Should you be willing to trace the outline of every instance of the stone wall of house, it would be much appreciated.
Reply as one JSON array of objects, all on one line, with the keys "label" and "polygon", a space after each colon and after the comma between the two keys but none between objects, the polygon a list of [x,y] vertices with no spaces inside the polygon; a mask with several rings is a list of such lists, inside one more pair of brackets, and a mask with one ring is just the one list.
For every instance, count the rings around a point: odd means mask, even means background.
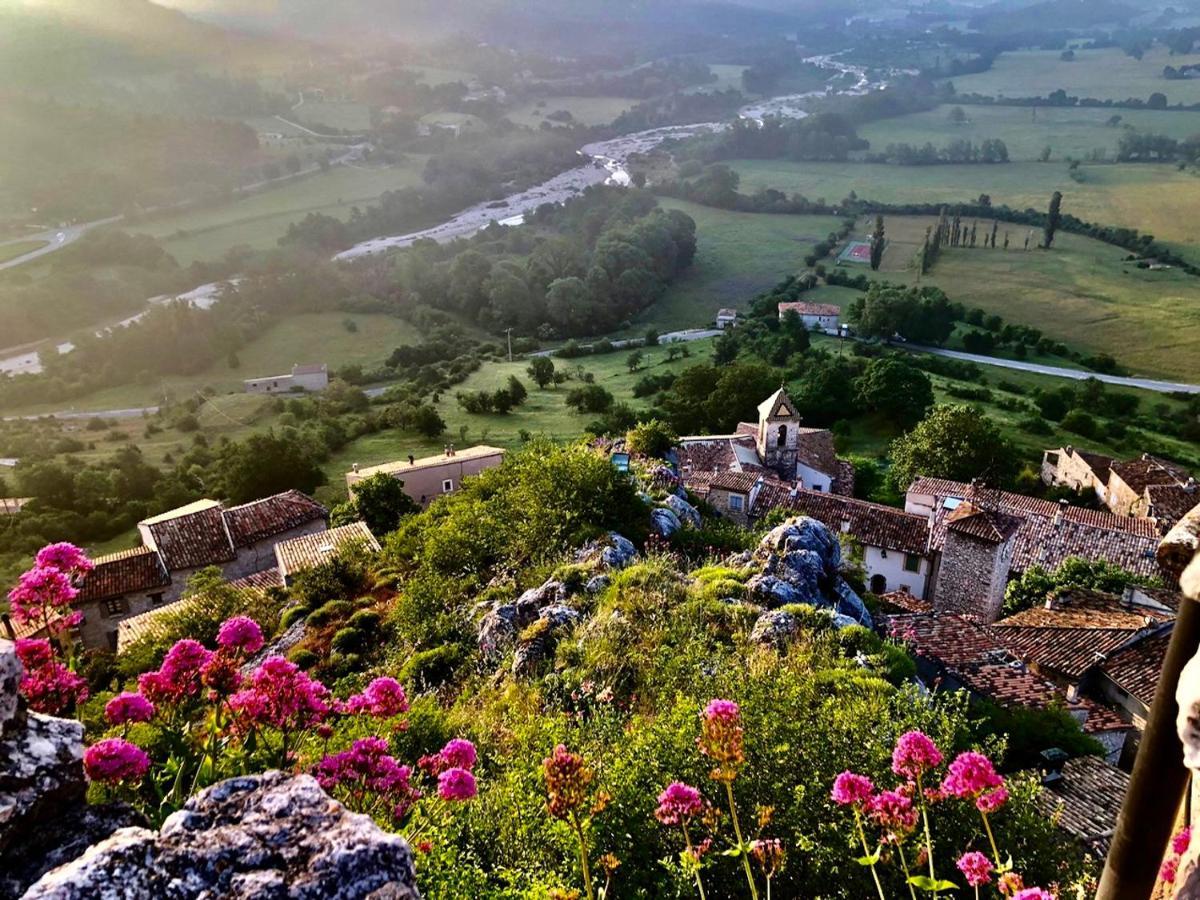
[{"label": "stone wall of house", "polygon": [[1110,474],[1105,500],[1109,508],[1114,514],[1123,516],[1134,515],[1140,515],[1139,508],[1143,503],[1143,498],[1132,489],[1118,476],[1114,472]]},{"label": "stone wall of house", "polygon": [[[744,527],[749,526],[748,508],[750,504],[749,499],[746,494],[734,492],[712,486],[706,499],[709,504],[722,516]],[[733,509],[730,504],[730,496],[741,498],[741,509]]]},{"label": "stone wall of house", "polygon": [[952,530],[947,530],[933,595],[934,612],[938,614],[952,613],[970,616],[984,623],[995,622],[999,617],[1013,552],[1013,539],[997,544],[976,539]]}]

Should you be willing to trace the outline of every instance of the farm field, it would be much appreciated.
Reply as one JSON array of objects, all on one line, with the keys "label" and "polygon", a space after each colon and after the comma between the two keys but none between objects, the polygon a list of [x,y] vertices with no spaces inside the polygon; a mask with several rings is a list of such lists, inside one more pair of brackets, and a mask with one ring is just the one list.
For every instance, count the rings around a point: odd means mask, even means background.
[{"label": "farm field", "polygon": [[1130,98],[1146,99],[1154,92],[1163,93],[1171,104],[1200,102],[1200,80],[1167,80],[1161,76],[1165,65],[1179,66],[1200,62],[1200,54],[1171,56],[1165,47],[1157,44],[1138,61],[1119,49],[1075,50],[1075,61],[1061,61],[1059,51],[1026,50],[1001,53],[989,71],[951,79],[960,94],[975,93],[997,97],[1045,96],[1057,89],[1064,89],[1068,95],[1084,98],[1123,100]]},{"label": "farm field", "polygon": [[[925,112],[871,122],[861,127],[858,132],[870,142],[872,152],[882,152],[890,142],[921,146],[929,142],[940,149],[955,140],[969,140],[977,144],[985,140],[997,138],[1004,140],[1012,161],[1036,161],[1045,147],[1050,146],[1052,160],[1062,160],[1068,157],[1083,158],[1096,149],[1103,149],[1109,158],[1114,158],[1119,141],[1127,126],[1142,132],[1164,134],[1179,140],[1200,132],[1200,112],[1089,108],[993,106],[961,106],[968,119],[964,124],[952,124],[949,115],[955,104],[947,104]],[[1115,115],[1121,118],[1117,127],[1105,124]]]},{"label": "farm field", "polygon": [[1063,211],[1088,221],[1137,228],[1172,244],[1181,251],[1195,250],[1200,237],[1193,226],[1195,209],[1200,208],[1200,178],[1168,164],[1087,165],[1080,168],[1081,183],[1070,179],[1065,163],[1015,163],[995,165],[951,165],[904,167],[879,164],[801,163],[776,160],[735,160],[728,163],[741,177],[740,191],[749,194],[766,187],[832,201],[841,200],[853,190],[860,197],[883,202],[968,202],[987,192],[996,205],[1044,209],[1054,189],[1064,193]]},{"label": "farm field", "polygon": [[572,96],[551,96],[517,106],[507,112],[505,116],[515,123],[537,129],[543,121],[549,121],[551,125],[560,124],[546,118],[550,114],[564,110],[570,113],[575,122],[590,126],[607,124],[640,101],[636,99],[620,97]]},{"label": "farm field", "polygon": [[744,65],[720,64],[710,64],[709,69],[716,76],[717,80],[702,88],[710,90],[742,89],[742,74],[750,66]]},{"label": "farm field", "polygon": [[287,226],[315,211],[344,219],[353,206],[366,206],[386,191],[419,184],[427,157],[413,154],[399,165],[383,167],[340,166],[229,201],[128,225],[129,230],[152,235],[163,241],[165,247],[181,264],[218,258],[233,246],[244,244],[256,249],[271,249],[287,231]]},{"label": "farm field", "polygon": [[755,294],[802,268],[805,254],[839,225],[837,218],[824,216],[780,216],[726,211],[668,198],[660,198],[660,206],[666,209],[679,209],[693,218],[697,225],[697,253],[691,268],[668,288],[664,298],[639,315],[631,332],[641,334],[650,326],[662,331],[710,325],[721,307],[744,308]]},{"label": "farm field", "polygon": [[371,127],[370,109],[366,104],[350,101],[306,101],[295,108],[286,117],[319,131],[322,127],[350,132],[365,132]]}]

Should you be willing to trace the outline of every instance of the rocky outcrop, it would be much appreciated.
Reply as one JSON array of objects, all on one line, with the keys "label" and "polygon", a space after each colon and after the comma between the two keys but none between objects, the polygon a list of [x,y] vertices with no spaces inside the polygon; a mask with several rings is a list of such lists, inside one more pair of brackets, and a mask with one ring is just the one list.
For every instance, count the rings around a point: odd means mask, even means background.
[{"label": "rocky outcrop", "polygon": [[512,671],[515,678],[526,678],[535,674],[543,661],[551,656],[561,634],[576,625],[581,617],[578,611],[563,605],[544,607],[540,612],[538,618],[531,629],[534,633],[522,639],[514,652]]},{"label": "rocky outcrop", "polygon": [[514,644],[519,633],[537,620],[544,608],[561,603],[567,596],[568,590],[562,582],[551,579],[538,587],[527,590],[511,603],[500,603],[485,611],[479,623],[477,637],[478,645],[485,656],[492,660],[498,657]]},{"label": "rocky outcrop", "polygon": [[670,509],[665,507],[661,507],[651,510],[651,529],[661,537],[668,538],[678,532],[682,527],[679,517]]},{"label": "rocky outcrop", "polygon": [[610,532],[606,537],[588,543],[576,553],[576,563],[596,562],[607,569],[614,570],[624,568],[634,561],[638,555],[636,548],[630,540],[615,532]]},{"label": "rocky outcrop", "polygon": [[795,616],[788,612],[781,610],[772,610],[764,613],[757,619],[748,639],[753,643],[782,647],[798,633],[799,626]]},{"label": "rocky outcrop", "polygon": [[25,894],[26,900],[200,900],[204,898],[309,898],[326,900],[419,900],[411,852],[403,839],[380,829],[369,817],[352,813],[324,793],[312,776],[268,773],[225,780],[199,793],[165,821],[159,833],[137,827],[121,829],[74,860],[44,875]]},{"label": "rocky outcrop", "polygon": [[701,527],[701,517],[699,511],[690,503],[686,499],[675,494],[669,494],[663,501],[664,506],[670,509],[683,524],[697,528]]}]

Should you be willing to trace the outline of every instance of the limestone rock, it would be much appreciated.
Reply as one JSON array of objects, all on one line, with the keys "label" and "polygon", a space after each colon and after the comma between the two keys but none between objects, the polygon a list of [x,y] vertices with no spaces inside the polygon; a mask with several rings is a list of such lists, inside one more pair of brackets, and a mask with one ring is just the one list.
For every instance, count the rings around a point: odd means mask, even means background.
[{"label": "limestone rock", "polygon": [[15,644],[8,641],[0,641],[0,739],[23,725],[23,711],[20,707],[18,690],[22,675],[22,667],[15,650]]},{"label": "limestone rock", "polygon": [[518,631],[516,606],[512,604],[505,604],[496,607],[484,615],[479,625],[478,634],[478,646],[485,657],[492,658],[502,653],[515,639]]},{"label": "limestone rock", "polygon": [[225,780],[192,797],[181,810],[169,817],[158,834],[141,828],[123,828],[76,860],[47,873],[24,895],[29,900],[108,900],[178,900],[276,898],[419,900],[411,852],[401,837],[384,832],[366,816],[353,814],[323,792],[312,776],[268,773]]},{"label": "limestone rock", "polygon": [[681,522],[696,528],[701,527],[701,517],[699,511],[685,499],[675,494],[669,494],[664,501],[665,506],[671,510]]},{"label": "limestone rock", "polygon": [[566,598],[567,590],[563,583],[553,580],[549,580],[538,587],[530,589],[521,594],[515,603],[519,628],[535,619],[543,608],[549,605],[557,603]]},{"label": "limestone rock", "polygon": [[57,816],[64,808],[83,802],[86,788],[82,765],[83,743],[83,727],[81,722],[30,713],[24,726],[0,742],[0,852],[12,844],[24,830],[34,824]]},{"label": "limestone rock", "polygon": [[669,538],[681,529],[682,525],[678,516],[669,508],[661,507],[651,510],[651,527],[654,532],[665,538]]},{"label": "limestone rock", "polygon": [[840,545],[835,535],[822,523],[812,518],[801,516],[792,519],[776,527],[764,537],[760,543],[760,551],[773,551],[777,553],[787,553],[794,550],[805,550],[813,552],[821,559],[825,574],[832,575],[840,571],[841,561]]},{"label": "limestone rock", "polygon": [[581,617],[578,611],[563,605],[555,605],[541,610],[538,620],[537,634],[519,644],[514,654],[512,670],[514,677],[521,678],[529,677],[535,673],[541,662],[551,655],[559,637],[562,633],[578,623]]},{"label": "limestone rock", "polygon": [[630,564],[638,556],[636,548],[628,539],[615,532],[610,532],[606,537],[588,543],[576,553],[576,562],[596,561],[609,570],[621,569]]},{"label": "limestone rock", "polygon": [[752,577],[747,583],[747,591],[750,598],[770,608],[796,603],[813,601],[806,600],[793,585],[773,575],[760,574]]},{"label": "limestone rock", "polygon": [[590,595],[598,594],[608,588],[611,582],[611,578],[607,575],[603,574],[599,574],[594,576],[588,580],[585,586],[585,591]]},{"label": "limestone rock", "polygon": [[781,610],[772,610],[763,613],[756,621],[750,634],[749,639],[752,643],[765,644],[781,647],[797,634],[798,626],[795,616],[788,612]]},{"label": "limestone rock", "polygon": [[845,581],[839,578],[836,582],[833,589],[838,601],[836,606],[838,614],[853,619],[856,624],[860,624],[868,628],[873,628],[873,620],[861,599]]}]

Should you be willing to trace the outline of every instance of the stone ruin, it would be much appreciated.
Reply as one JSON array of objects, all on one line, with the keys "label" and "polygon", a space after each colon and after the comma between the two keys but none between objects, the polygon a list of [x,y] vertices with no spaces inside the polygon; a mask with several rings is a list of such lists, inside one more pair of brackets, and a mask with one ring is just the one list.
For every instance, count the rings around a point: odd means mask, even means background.
[{"label": "stone ruin", "polygon": [[271,772],[225,780],[196,794],[154,832],[133,809],[123,804],[87,805],[83,762],[83,724],[27,711],[17,692],[22,670],[12,643],[0,640],[0,900],[199,900],[203,898],[303,898],[339,900],[419,900],[411,851],[402,837],[381,830],[368,816],[352,813],[327,795],[311,776]]}]

